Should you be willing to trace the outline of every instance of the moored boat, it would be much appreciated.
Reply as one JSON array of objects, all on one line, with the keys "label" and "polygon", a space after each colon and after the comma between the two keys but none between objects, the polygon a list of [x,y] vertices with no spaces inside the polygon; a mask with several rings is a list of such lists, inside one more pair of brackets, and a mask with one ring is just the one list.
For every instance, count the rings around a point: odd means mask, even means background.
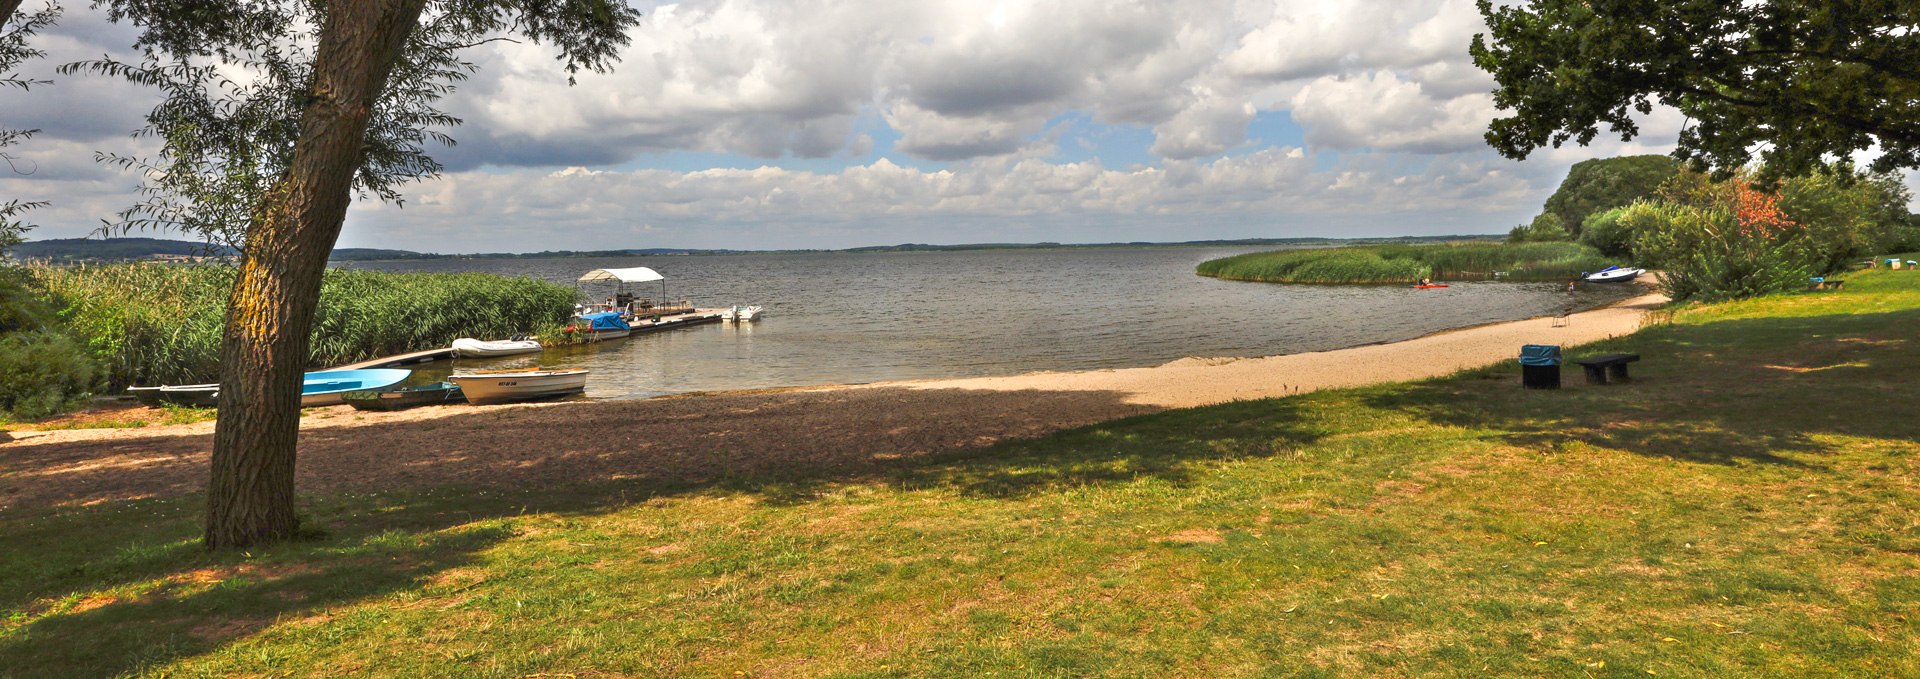
[{"label": "moored boat", "polygon": [[1608,267],[1598,272],[1588,273],[1583,274],[1580,280],[1585,282],[1604,283],[1631,281],[1640,275],[1645,273],[1645,269],[1631,268],[1623,268],[1616,265]]},{"label": "moored boat", "polygon": [[345,403],[341,395],[348,392],[384,388],[398,383],[411,375],[411,371],[402,369],[367,369],[363,370],[345,370],[323,371],[306,373],[303,380],[301,407],[316,407]]},{"label": "moored boat", "polygon": [[590,341],[628,337],[632,333],[632,328],[619,312],[603,312],[582,314],[575,317],[569,328],[574,331],[588,334]]},{"label": "moored boat", "polygon": [[461,388],[467,400],[475,404],[488,404],[537,399],[583,392],[590,370],[582,368],[549,370],[536,369],[481,371],[453,375],[450,380]]},{"label": "moored boat", "polygon": [[219,388],[219,384],[198,384],[194,385],[170,385],[158,387],[158,400],[164,403],[202,407],[210,407],[216,405]]},{"label": "moored boat", "polygon": [[496,357],[539,352],[544,348],[538,341],[530,339],[515,339],[491,341],[485,341],[472,338],[462,338],[452,341],[451,346],[457,357]]},{"label": "moored boat", "polygon": [[430,384],[383,390],[365,390],[343,393],[342,397],[347,404],[358,410],[392,411],[421,406],[459,403],[465,401],[462,387],[451,382],[438,382]]},{"label": "moored boat", "polygon": [[732,320],[744,322],[757,320],[763,314],[763,306],[751,305],[744,306],[736,305],[723,312],[722,319],[727,320]]}]

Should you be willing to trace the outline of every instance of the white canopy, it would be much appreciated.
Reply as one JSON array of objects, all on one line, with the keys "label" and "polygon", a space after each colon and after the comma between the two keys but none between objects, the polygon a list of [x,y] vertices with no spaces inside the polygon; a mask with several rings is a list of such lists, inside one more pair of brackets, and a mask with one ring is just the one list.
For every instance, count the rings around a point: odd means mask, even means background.
[{"label": "white canopy", "polygon": [[664,276],[647,267],[635,267],[616,269],[598,269],[588,272],[577,280],[581,282],[597,281],[646,282],[664,280]]}]

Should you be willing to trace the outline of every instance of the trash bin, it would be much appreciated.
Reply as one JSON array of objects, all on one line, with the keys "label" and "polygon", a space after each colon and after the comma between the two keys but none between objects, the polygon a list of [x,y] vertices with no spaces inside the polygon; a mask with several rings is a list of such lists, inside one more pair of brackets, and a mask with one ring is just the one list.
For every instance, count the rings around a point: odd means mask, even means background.
[{"label": "trash bin", "polygon": [[1558,389],[1561,384],[1561,348],[1557,345],[1523,345],[1520,358],[1524,387],[1530,389]]}]

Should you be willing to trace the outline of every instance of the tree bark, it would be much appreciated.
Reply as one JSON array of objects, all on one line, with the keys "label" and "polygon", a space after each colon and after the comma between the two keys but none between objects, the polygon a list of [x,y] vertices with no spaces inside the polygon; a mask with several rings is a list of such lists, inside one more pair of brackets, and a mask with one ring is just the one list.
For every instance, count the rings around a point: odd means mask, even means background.
[{"label": "tree bark", "polygon": [[309,358],[310,332],[326,263],[352,199],[352,179],[362,160],[364,139],[374,105],[421,14],[425,0],[338,0],[330,5],[315,57],[313,86],[301,115],[301,129],[288,170],[256,208],[247,232],[243,260],[231,294],[221,349],[222,372],[204,544],[210,549],[238,548],[291,537],[297,529],[294,476],[302,376]]},{"label": "tree bark", "polygon": [[23,0],[0,0],[0,28],[4,28],[10,21],[20,5],[22,4]]}]

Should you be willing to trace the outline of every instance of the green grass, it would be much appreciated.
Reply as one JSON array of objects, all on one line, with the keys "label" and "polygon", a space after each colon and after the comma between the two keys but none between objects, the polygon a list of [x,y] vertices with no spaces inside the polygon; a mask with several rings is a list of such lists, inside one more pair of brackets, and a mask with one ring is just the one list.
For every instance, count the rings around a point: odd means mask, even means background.
[{"label": "green grass", "polygon": [[1504,272],[1503,281],[1563,281],[1575,279],[1580,273],[1599,270],[1611,263],[1592,248],[1574,243],[1534,243],[1511,245],[1487,242],[1464,242],[1428,245],[1382,245],[1316,249],[1297,249],[1245,254],[1202,262],[1196,270],[1201,275],[1233,280],[1291,283],[1353,284],[1405,284],[1427,276],[1438,280],[1489,280],[1495,272]]},{"label": "green grass", "polygon": [[1633,384],[1589,387],[1572,371],[1562,391],[1523,391],[1512,363],[1443,379],[1165,412],[849,477],[804,469],[707,485],[544,488],[508,495],[451,489],[304,497],[303,512],[324,536],[245,554],[206,555],[196,548],[199,496],[0,514],[0,673],[21,676],[838,676],[1920,676],[1920,419],[1920,273],[1877,271],[1851,275],[1846,290],[1680,308],[1672,323],[1570,353],[1640,352]]},{"label": "green grass", "polygon": [[[84,341],[105,366],[110,389],[139,384],[210,382],[217,379],[219,343],[226,303],[235,269],[219,265],[184,266],[138,263],[64,266],[33,265],[28,270],[36,284],[58,309],[67,327]],[[310,367],[317,368],[447,345],[452,339],[467,336],[496,339],[538,328],[556,327],[571,314],[575,290],[541,280],[476,273],[399,273],[331,268],[326,275],[313,331]]]}]

